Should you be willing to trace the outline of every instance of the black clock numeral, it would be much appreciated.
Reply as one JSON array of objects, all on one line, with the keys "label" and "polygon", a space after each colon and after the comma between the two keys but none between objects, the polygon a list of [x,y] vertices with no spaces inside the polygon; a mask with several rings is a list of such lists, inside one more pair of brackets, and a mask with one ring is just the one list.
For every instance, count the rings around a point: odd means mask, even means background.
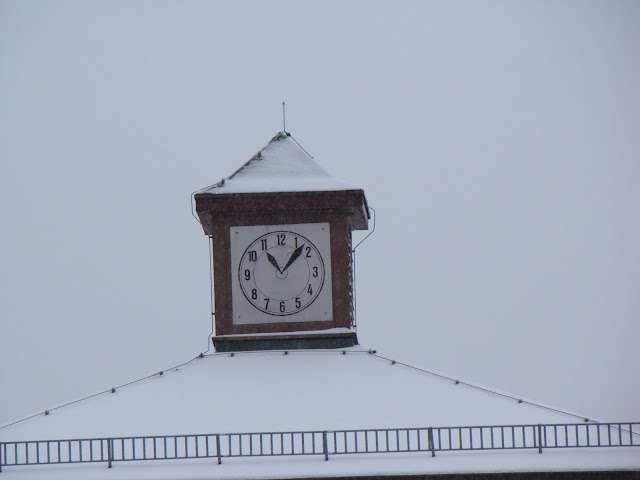
[{"label": "black clock numeral", "polygon": [[286,245],[285,243],[286,235],[283,233],[279,234],[278,233],[277,238],[278,246],[282,246]]},{"label": "black clock numeral", "polygon": [[309,295],[312,295],[313,294],[313,290],[311,284],[309,284],[308,287],[307,291]]},{"label": "black clock numeral", "polygon": [[318,267],[316,266],[314,266],[312,270],[313,270],[312,276],[315,278],[319,277],[318,276]]},{"label": "black clock numeral", "polygon": [[266,251],[268,247],[267,243],[267,239],[265,238],[266,239],[261,239],[261,248],[264,252],[265,249]]},{"label": "black clock numeral", "polygon": [[312,247],[308,246],[305,248],[306,252],[305,256],[308,258],[311,258],[311,248]]},{"label": "black clock numeral", "polygon": [[295,248],[298,248],[298,238],[296,235],[295,240]]},{"label": "black clock numeral", "polygon": [[280,312],[283,313],[284,313],[286,309],[285,302],[283,301],[281,301],[279,307]]},{"label": "black clock numeral", "polygon": [[301,298],[297,297],[295,299],[295,306],[297,309],[301,308],[301,304],[300,299]]},{"label": "black clock numeral", "polygon": [[257,299],[257,289],[252,289],[251,298],[255,300]]},{"label": "black clock numeral", "polygon": [[266,298],[264,299],[265,303],[265,309],[268,309],[269,303],[269,298]]},{"label": "black clock numeral", "polygon": [[247,281],[251,279],[251,273],[249,269],[246,269],[244,272],[244,277]]},{"label": "black clock numeral", "polygon": [[249,251],[248,254],[248,258],[250,262],[256,262],[257,260],[257,252],[255,251]]}]

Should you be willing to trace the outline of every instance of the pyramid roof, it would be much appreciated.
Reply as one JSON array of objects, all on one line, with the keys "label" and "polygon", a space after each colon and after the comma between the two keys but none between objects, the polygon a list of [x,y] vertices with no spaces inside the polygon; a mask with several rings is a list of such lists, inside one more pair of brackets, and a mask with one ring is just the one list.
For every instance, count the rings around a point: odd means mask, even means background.
[{"label": "pyramid roof", "polygon": [[[105,392],[0,429],[0,442],[29,440],[250,432],[278,432],[483,425],[564,424],[584,421],[579,416],[518,399],[442,375],[408,366],[359,347],[340,350],[243,352],[232,354],[210,354],[135,382]],[[530,451],[505,451],[440,454],[434,459],[424,454],[386,454],[382,460],[366,455],[354,455],[327,462],[317,457],[305,457],[300,461],[286,458],[232,459],[223,461],[224,468],[214,468],[213,460],[194,460],[181,463],[151,462],[117,463],[111,471],[103,465],[7,467],[2,475],[8,478],[58,478],[101,478],[106,475],[110,478],[251,478],[297,477],[385,473],[432,473],[478,471],[496,471],[640,469],[640,458],[636,448],[547,451],[542,456]],[[168,469],[159,467],[159,463],[172,466]]]},{"label": "pyramid roof", "polygon": [[197,194],[222,194],[245,193],[281,192],[358,190],[360,189],[335,177],[322,168],[306,150],[287,132],[279,132],[260,150],[248,161],[230,176],[215,184],[198,191]]}]

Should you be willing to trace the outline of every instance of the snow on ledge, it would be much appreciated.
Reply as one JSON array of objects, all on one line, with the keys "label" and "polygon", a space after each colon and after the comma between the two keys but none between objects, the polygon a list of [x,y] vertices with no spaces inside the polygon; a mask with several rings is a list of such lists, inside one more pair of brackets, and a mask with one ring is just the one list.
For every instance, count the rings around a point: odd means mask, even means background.
[{"label": "snow on ledge", "polygon": [[266,337],[277,336],[314,336],[326,334],[351,334],[356,332],[348,328],[340,327],[335,328],[317,330],[276,332],[242,334],[218,335],[213,338],[217,339],[238,338]]}]

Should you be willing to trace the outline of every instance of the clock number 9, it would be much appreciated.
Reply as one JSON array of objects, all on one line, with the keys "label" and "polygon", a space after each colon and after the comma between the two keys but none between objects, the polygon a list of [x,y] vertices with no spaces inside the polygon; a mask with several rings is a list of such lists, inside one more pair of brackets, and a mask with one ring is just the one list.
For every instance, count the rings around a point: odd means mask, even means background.
[{"label": "clock number 9", "polygon": [[281,301],[279,307],[280,312],[283,313],[284,313],[286,309],[285,302],[283,301]]},{"label": "clock number 9", "polygon": [[246,269],[244,272],[244,276],[245,280],[250,280],[251,276],[250,270]]}]

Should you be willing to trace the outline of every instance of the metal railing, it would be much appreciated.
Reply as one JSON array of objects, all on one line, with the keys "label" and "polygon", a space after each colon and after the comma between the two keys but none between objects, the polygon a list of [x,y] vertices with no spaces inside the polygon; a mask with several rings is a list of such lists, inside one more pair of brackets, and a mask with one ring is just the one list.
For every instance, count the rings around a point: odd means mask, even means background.
[{"label": "metal railing", "polygon": [[30,441],[0,442],[0,468],[12,466],[88,463],[107,463],[110,468],[114,462],[215,458],[220,465],[222,458],[309,455],[323,456],[326,461],[330,455],[423,452],[435,456],[437,452],[484,450],[537,449],[540,454],[543,449],[597,447],[640,447],[640,423],[636,422],[618,423],[545,424],[378,429],[289,432],[235,433],[123,437]]}]

